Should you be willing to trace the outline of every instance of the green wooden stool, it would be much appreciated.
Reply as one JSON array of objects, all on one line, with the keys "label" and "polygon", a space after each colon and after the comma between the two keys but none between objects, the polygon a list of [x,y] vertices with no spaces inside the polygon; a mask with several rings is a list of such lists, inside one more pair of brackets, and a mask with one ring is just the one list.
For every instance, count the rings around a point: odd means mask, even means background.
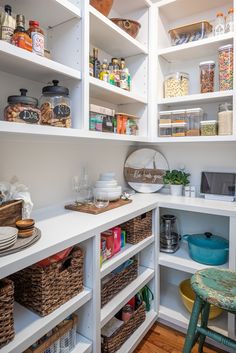
[{"label": "green wooden stool", "polygon": [[[208,323],[210,304],[217,306],[228,312],[236,314],[236,273],[228,270],[222,270],[214,268],[207,268],[207,269],[199,271],[192,277],[191,281],[192,287],[196,295],[196,297],[193,308],[183,351],[183,353],[190,353],[193,347],[199,339],[199,353],[203,353],[203,347],[206,337],[208,337],[230,348],[236,349],[236,341],[229,338],[208,328]],[[201,325],[197,324],[201,313]]]}]

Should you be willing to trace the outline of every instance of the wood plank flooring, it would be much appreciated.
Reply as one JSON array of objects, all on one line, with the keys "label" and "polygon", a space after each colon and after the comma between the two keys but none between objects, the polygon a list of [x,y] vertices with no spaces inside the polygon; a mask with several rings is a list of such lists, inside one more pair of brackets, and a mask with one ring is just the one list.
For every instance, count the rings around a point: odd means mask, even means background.
[{"label": "wood plank flooring", "polygon": [[[184,342],[185,338],[183,334],[170,328],[158,323],[159,324],[155,324],[142,341],[137,348],[134,353],[182,353]],[[213,347],[210,348],[209,346],[204,349],[204,353],[224,353],[223,351]],[[196,345],[192,352],[193,353],[197,353],[197,347]]]}]

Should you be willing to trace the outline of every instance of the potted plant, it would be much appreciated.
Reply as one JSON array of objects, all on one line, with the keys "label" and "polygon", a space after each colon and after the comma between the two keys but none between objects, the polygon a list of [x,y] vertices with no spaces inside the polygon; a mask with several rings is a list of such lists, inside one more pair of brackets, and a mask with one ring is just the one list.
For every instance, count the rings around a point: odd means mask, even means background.
[{"label": "potted plant", "polygon": [[168,170],[164,176],[163,179],[164,184],[166,184],[170,185],[171,195],[176,196],[181,196],[182,194],[183,186],[185,186],[189,184],[189,180],[190,174],[188,173],[186,173],[180,170]]}]

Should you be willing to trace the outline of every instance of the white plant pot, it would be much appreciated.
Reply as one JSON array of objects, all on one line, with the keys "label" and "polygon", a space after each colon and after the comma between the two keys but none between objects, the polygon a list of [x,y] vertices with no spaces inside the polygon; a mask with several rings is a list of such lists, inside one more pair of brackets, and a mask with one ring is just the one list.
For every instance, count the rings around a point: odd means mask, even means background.
[{"label": "white plant pot", "polygon": [[171,195],[174,196],[182,196],[183,186],[181,185],[170,185]]}]

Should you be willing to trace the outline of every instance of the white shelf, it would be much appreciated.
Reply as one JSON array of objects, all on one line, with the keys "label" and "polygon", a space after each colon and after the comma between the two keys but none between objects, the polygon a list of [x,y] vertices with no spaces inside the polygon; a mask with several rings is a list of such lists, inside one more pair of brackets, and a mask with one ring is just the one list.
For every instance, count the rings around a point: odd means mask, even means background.
[{"label": "white shelf", "polygon": [[73,349],[71,353],[92,353],[92,342],[88,340],[88,339],[83,336],[79,334],[77,334],[76,339],[76,345],[74,349]]},{"label": "white shelf", "polygon": [[[0,350],[0,353],[18,353],[23,351],[43,336],[68,316],[77,310],[92,298],[92,294],[91,290],[85,288],[81,293],[70,300],[64,304],[59,308],[50,314],[44,317],[41,317],[34,313],[17,303],[15,303],[14,314],[15,329],[16,333],[14,340]],[[86,352],[86,350],[81,352]]]},{"label": "white shelf", "polygon": [[[69,0],[39,0],[41,1],[23,0],[19,1],[13,0],[8,0],[7,4],[11,5],[14,13],[18,14],[23,13],[27,19],[37,18],[43,28],[54,27],[60,24],[70,20],[74,18],[81,19],[81,12],[79,7],[75,5]],[[0,3],[0,7],[6,2],[1,0]]]},{"label": "white shelf", "polygon": [[224,103],[225,99],[229,99],[233,97],[233,90],[229,90],[231,91],[222,91],[209,93],[199,94],[194,94],[186,96],[177,97],[171,98],[163,98],[158,101],[158,105],[164,104],[162,105],[176,106],[191,103],[197,104],[202,103],[210,103],[215,102],[219,103],[223,101]]},{"label": "white shelf", "polygon": [[127,91],[118,87],[117,87],[93,77],[90,77],[90,95],[91,97],[115,104],[121,104],[138,103],[142,103],[146,104],[147,102],[147,97],[138,95],[132,91]]},{"label": "white shelf", "polygon": [[81,80],[81,72],[75,69],[71,68],[67,66],[51,60],[45,57],[40,56],[23,49],[19,48],[1,40],[0,41],[0,71],[8,72],[8,73],[35,81],[44,83],[48,83],[50,80],[55,79],[55,74],[58,80],[64,80],[70,78]]},{"label": "white shelf", "polygon": [[148,49],[138,41],[121,29],[106,17],[104,16],[92,6],[90,6],[90,42],[107,53],[109,53],[113,56],[118,57],[127,57],[140,54],[148,54]]},{"label": "white shelf", "polygon": [[[161,286],[161,302],[159,314],[159,319],[161,319],[171,323],[172,324],[180,327],[184,329],[187,329],[189,322],[190,314],[184,306],[182,302],[179,294],[178,287],[170,283],[164,283],[164,280]],[[221,333],[227,336],[228,334],[228,323],[227,312],[215,319],[209,321],[209,327],[216,330]]]},{"label": "white shelf", "polygon": [[[186,60],[191,60],[203,57],[209,57],[218,53],[218,48],[222,45],[233,43],[233,39],[234,37],[233,33],[228,33],[221,36],[207,38],[197,41],[193,42],[161,49],[158,51],[158,55],[165,59],[169,62],[174,62]],[[189,54],[191,50],[191,57]]]},{"label": "white shelf", "polygon": [[127,243],[125,247],[121,249],[121,251],[103,264],[101,268],[101,278],[102,278],[111,272],[120,265],[130,258],[135,255],[155,241],[153,234],[152,236],[148,237],[142,241],[134,245],[130,244]]},{"label": "white shelf", "polygon": [[130,353],[132,352],[154,324],[157,318],[157,313],[153,310],[149,311],[151,312],[146,312],[146,319],[142,324],[131,336],[122,346],[117,352],[118,353]]},{"label": "white shelf", "polygon": [[139,269],[139,274],[137,278],[133,281],[124,289],[120,292],[104,306],[101,310],[101,327],[102,327],[121,309],[133,296],[151,280],[154,276],[154,270],[140,266]]},{"label": "white shelf", "polygon": [[175,137],[158,137],[153,141],[159,144],[166,143],[181,143],[206,142],[229,142],[236,141],[236,136],[231,135],[229,136],[220,136],[216,135],[218,136],[195,136]]},{"label": "white shelf", "polygon": [[[159,254],[159,264],[166,267],[182,271],[193,274],[197,271],[200,270],[207,268],[209,266],[201,264],[195,261],[190,258],[188,248],[188,244],[182,241],[180,249],[176,252],[172,254],[165,253],[161,252]],[[228,264],[225,264],[221,266],[217,266],[217,268],[228,268]]]},{"label": "white shelf", "polygon": [[125,0],[115,0],[112,8],[115,12],[119,13],[120,16],[127,17],[127,14],[130,13],[135,12],[141,9],[145,8],[149,8],[152,4],[152,0],[138,0],[132,1],[134,0],[129,1]]}]

